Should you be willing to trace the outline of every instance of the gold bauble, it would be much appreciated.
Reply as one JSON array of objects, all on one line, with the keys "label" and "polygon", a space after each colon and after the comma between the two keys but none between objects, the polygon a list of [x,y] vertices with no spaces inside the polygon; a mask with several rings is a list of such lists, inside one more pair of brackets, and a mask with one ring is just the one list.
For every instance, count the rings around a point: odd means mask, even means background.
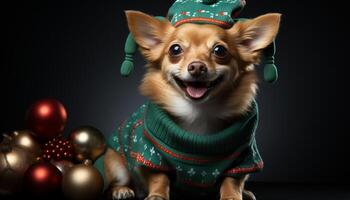
[{"label": "gold bauble", "polygon": [[62,185],[63,192],[66,198],[74,200],[87,200],[98,199],[102,193],[103,189],[103,179],[101,175],[96,168],[91,165],[91,161],[87,161],[83,164],[75,165],[69,169],[66,173],[63,178]]},{"label": "gold bauble", "polygon": [[55,166],[60,170],[63,175],[65,175],[68,170],[75,165],[71,162],[66,160],[52,160],[49,162]]},{"label": "gold bauble", "polygon": [[70,134],[69,139],[73,146],[75,153],[75,159],[80,162],[81,162],[87,159],[94,161],[104,152],[106,148],[105,139],[102,133],[97,129],[93,127],[89,126],[83,126],[76,129]]},{"label": "gold bauble", "polygon": [[40,156],[41,154],[41,149],[39,143],[34,139],[33,134],[31,131],[27,130],[23,130],[21,131],[15,131],[10,135],[11,139],[11,145],[20,147],[27,151],[28,151],[36,156]]},{"label": "gold bauble", "polygon": [[28,167],[32,165],[36,161],[36,157],[33,154],[29,153],[24,149],[17,146],[12,146],[8,144],[5,140],[4,142],[0,144],[0,195],[7,195],[15,193],[21,186],[23,176]]}]

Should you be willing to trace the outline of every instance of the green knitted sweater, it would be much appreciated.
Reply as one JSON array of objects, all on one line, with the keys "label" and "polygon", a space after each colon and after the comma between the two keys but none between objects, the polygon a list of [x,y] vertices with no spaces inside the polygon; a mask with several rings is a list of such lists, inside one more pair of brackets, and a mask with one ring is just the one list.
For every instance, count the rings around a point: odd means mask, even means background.
[{"label": "green knitted sweater", "polygon": [[[235,122],[231,126],[220,132],[208,135],[199,135],[187,132],[183,130],[171,120],[169,116],[158,106],[150,102],[142,106],[127,120],[121,124],[115,133],[113,133],[109,140],[109,147],[120,153],[131,173],[137,173],[137,167],[144,167],[168,173],[172,180],[172,190],[187,190],[204,194],[211,192],[217,192],[219,188],[220,179],[227,176],[236,177],[261,170],[263,167],[263,163],[258,151],[255,139],[255,132],[258,121],[258,110],[256,102],[254,101],[249,112],[242,116]],[[103,168],[101,159],[96,162],[95,166],[103,173]]]}]

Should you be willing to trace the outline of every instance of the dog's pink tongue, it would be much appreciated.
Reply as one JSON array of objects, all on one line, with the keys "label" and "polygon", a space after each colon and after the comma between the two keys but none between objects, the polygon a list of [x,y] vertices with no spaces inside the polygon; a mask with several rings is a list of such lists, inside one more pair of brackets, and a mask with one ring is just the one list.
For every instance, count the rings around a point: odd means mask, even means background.
[{"label": "dog's pink tongue", "polygon": [[188,86],[186,89],[187,93],[193,98],[199,98],[203,97],[207,90],[207,88],[205,87],[194,87]]}]

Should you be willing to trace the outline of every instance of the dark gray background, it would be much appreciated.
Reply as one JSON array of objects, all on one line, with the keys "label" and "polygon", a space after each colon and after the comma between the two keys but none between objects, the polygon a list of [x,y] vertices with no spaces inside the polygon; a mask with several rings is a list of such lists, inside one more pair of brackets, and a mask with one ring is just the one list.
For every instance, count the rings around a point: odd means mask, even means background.
[{"label": "dark gray background", "polygon": [[[2,38],[1,46],[3,49],[0,72],[1,76],[1,113],[2,117],[0,131],[4,132],[24,128],[24,116],[27,107],[37,99],[48,97],[56,98],[64,103],[70,116],[65,133],[80,125],[93,125],[109,135],[119,122],[136,109],[146,99],[139,95],[137,88],[144,72],[144,62],[140,55],[136,56],[136,71],[128,80],[119,76],[119,67],[124,57],[123,48],[127,32],[127,28],[123,11],[129,9],[139,10],[155,15],[165,15],[172,1],[158,0],[116,0],[114,1],[32,1],[25,3],[13,2],[12,5],[2,6],[2,32],[7,33]],[[348,97],[347,78],[349,33],[345,30],[348,25],[346,6],[339,5],[341,1],[334,3],[323,3],[317,0],[300,1],[290,0],[248,0],[247,7],[242,13],[242,17],[253,17],[269,12],[279,12],[283,14],[281,30],[277,40],[278,50],[276,60],[280,74],[280,80],[274,85],[261,82],[258,100],[261,112],[261,120],[257,135],[258,144],[266,165],[265,170],[261,173],[253,176],[253,180],[268,182],[335,182],[348,183],[350,176],[348,161],[350,151],[348,147]]]}]

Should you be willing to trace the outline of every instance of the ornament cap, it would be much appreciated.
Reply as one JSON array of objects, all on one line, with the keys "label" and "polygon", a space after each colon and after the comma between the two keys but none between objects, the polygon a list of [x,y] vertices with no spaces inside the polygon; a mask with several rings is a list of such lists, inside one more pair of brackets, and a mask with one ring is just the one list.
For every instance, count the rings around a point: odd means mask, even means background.
[{"label": "ornament cap", "polygon": [[84,160],[83,164],[88,166],[92,165],[92,161],[89,159],[85,159],[87,160]]},{"label": "ornament cap", "polygon": [[40,157],[37,157],[35,158],[36,162],[44,162],[43,158],[39,156]]}]

